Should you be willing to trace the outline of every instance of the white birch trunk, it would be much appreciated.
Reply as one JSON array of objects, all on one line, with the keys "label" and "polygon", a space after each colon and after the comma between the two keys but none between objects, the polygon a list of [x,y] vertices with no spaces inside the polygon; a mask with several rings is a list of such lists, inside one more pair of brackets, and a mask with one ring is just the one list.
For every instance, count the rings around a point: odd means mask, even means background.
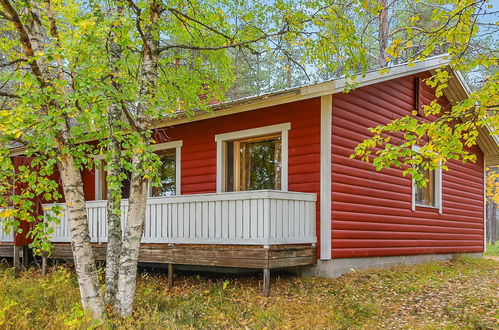
[{"label": "white birch trunk", "polygon": [[[121,316],[126,316],[131,314],[133,307],[134,297],[136,289],[136,280],[140,243],[143,233],[147,198],[148,188],[148,182],[141,173],[136,171],[132,174],[129,203],[129,210],[126,229],[124,233],[118,279],[118,291],[116,295],[116,300],[115,309]],[[135,155],[132,160],[134,167],[141,166],[140,155]]]},{"label": "white birch trunk", "polygon": [[79,286],[83,308],[90,311],[94,319],[101,319],[104,315],[105,311],[102,297],[99,290],[99,283],[97,271],[93,254],[84,197],[83,188],[83,184],[80,172],[75,168],[73,156],[67,155],[61,155],[61,159],[58,164],[65,198],[67,205],[68,218],[70,226],[71,240],[71,244]]},{"label": "white birch trunk", "polygon": [[[122,232],[120,216],[115,212],[120,209],[121,193],[119,196],[108,187],[107,192],[107,211],[108,233],[108,239],[106,257],[105,303],[109,304],[114,304],[116,300],[116,294],[118,287],[118,280],[119,264],[122,246]],[[108,118],[108,122],[110,133],[108,151],[111,155],[110,159],[108,176],[116,178],[118,180],[121,173],[121,146],[114,133],[120,129],[117,124],[120,120],[122,115],[122,110],[116,103],[109,107]],[[109,64],[113,73],[119,70],[116,64],[120,59],[122,51],[120,46],[113,39],[117,37],[114,28],[112,28],[109,40],[110,44]],[[111,15],[119,17],[123,12],[123,7],[119,4],[116,8],[112,7],[111,11]],[[114,87],[119,89],[121,86],[115,82]],[[119,24],[114,27],[122,27]]]},{"label": "white birch trunk", "polygon": [[[103,301],[99,289],[99,284],[96,267],[93,255],[84,198],[82,177],[71,154],[61,152],[57,164],[59,170],[66,202],[71,235],[71,242],[83,308],[90,311],[94,319],[101,319],[105,313]],[[0,5],[8,15],[19,36],[19,40],[23,47],[23,52],[27,58],[32,58],[38,52],[43,52],[43,45],[42,41],[47,39],[47,35],[41,19],[41,14],[44,10],[35,2],[27,3],[28,18],[24,24],[10,0],[0,0]],[[29,63],[31,71],[37,78],[42,87],[50,85],[53,78],[47,70],[47,65],[43,57]],[[69,131],[68,118],[64,118],[65,120],[59,128],[55,127],[57,131],[56,141],[58,145],[58,150],[63,152],[69,144]],[[56,39],[55,43],[58,44],[58,35],[49,1],[47,0],[45,11],[49,16],[51,27],[51,37]],[[48,101],[46,106],[56,106]],[[59,75],[62,70],[58,70]]]},{"label": "white birch trunk", "polygon": [[[132,313],[135,291],[138,260],[141,239],[143,234],[148,188],[148,182],[143,173],[143,155],[135,153],[132,159],[133,168],[136,169],[132,176],[130,191],[129,210],[126,228],[124,233],[118,280],[118,291],[116,297],[115,311],[126,317]],[[137,128],[141,136],[143,146],[147,147],[149,143],[147,132],[152,119],[146,114],[150,105],[149,100],[153,99],[156,93],[159,56],[159,36],[157,23],[159,19],[161,10],[161,0],[151,0],[149,9],[150,13],[149,21],[144,24],[144,32],[141,38],[143,43],[142,48],[142,65],[140,74],[141,86],[140,92],[141,96],[137,108]],[[140,17],[136,24],[141,25]]]},{"label": "white birch trunk", "polygon": [[[107,211],[108,233],[108,238],[106,254],[106,267],[105,290],[105,302],[109,304],[114,304],[118,285],[118,277],[119,263],[122,245],[122,233],[120,216],[116,214],[116,210],[120,210],[120,198],[114,193],[113,195],[113,190],[108,188],[107,191]],[[121,150],[119,143],[113,135],[113,129],[111,129],[110,139],[111,139],[108,150],[111,154],[108,175],[118,179],[121,172],[120,168]],[[116,109],[112,109],[110,115],[110,122],[116,119]],[[118,119],[121,112],[118,109]],[[110,123],[111,127],[114,124]]]}]

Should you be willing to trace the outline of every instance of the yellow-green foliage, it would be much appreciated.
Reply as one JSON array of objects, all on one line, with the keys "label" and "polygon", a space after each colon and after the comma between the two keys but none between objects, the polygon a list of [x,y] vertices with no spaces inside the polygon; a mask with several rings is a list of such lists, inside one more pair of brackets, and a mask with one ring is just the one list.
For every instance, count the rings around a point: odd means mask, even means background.
[{"label": "yellow-green foliage", "polygon": [[164,274],[143,274],[139,277],[135,312],[131,318],[122,319],[113,317],[104,324],[92,324],[90,318],[80,309],[78,289],[73,271],[63,267],[54,267],[49,275],[44,277],[37,271],[25,272],[19,279],[15,279],[11,270],[0,272],[0,328],[20,329],[27,328],[47,328],[51,329],[96,327],[125,329],[190,328],[350,328],[373,327],[381,328],[389,326],[427,328],[493,328],[498,326],[498,309],[497,288],[499,284],[499,265],[496,261],[459,258],[453,261],[395,268],[390,270],[365,271],[346,275],[339,279],[302,278],[286,275],[272,277],[272,293],[270,298],[261,297],[260,276],[178,275],[173,290],[168,290]]}]

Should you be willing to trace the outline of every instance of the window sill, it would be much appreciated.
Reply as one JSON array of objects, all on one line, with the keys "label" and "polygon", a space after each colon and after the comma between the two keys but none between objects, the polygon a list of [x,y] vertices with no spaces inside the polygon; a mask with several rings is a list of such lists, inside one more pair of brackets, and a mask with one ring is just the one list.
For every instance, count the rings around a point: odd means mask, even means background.
[{"label": "window sill", "polygon": [[440,210],[440,207],[436,206],[429,205],[419,204],[414,205],[417,207],[415,208],[426,208],[431,209]]}]

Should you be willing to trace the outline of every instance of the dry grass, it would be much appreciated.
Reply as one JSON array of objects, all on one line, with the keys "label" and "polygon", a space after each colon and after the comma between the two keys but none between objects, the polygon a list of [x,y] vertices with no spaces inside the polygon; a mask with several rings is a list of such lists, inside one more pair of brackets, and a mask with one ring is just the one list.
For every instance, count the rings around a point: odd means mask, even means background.
[{"label": "dry grass", "polygon": [[311,278],[300,278],[288,275],[274,276],[272,280],[272,293],[270,298],[260,297],[261,283],[259,276],[176,275],[174,289],[166,289],[166,275],[143,273],[139,278],[136,307],[133,317],[124,319],[112,317],[106,324],[93,324],[80,308],[75,277],[71,270],[62,267],[54,268],[49,276],[43,277],[35,270],[24,273],[20,279],[14,279],[10,270],[0,273],[0,327],[13,329],[34,328],[86,328],[90,326],[127,329],[132,328],[148,329],[165,328],[286,328],[294,329],[311,328],[499,328],[499,306],[499,262],[490,260],[476,260],[460,258],[452,261],[394,268],[389,270],[366,271],[347,275],[335,280]]},{"label": "dry grass", "polygon": [[495,244],[487,244],[486,253],[485,251],[484,255],[491,256],[499,256],[499,241],[496,241]]}]

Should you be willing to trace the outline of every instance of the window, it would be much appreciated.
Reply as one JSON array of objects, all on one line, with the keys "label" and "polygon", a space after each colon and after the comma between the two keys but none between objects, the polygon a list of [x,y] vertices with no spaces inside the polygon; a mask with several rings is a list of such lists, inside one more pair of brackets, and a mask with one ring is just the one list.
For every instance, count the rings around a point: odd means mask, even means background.
[{"label": "window", "polygon": [[[181,194],[181,171],[180,162],[182,141],[175,141],[158,144],[152,146],[153,150],[158,154],[162,163],[158,174],[160,178],[161,185],[158,187],[149,186],[149,196],[155,197],[179,195]],[[95,182],[96,192],[96,200],[105,199],[107,194],[107,184],[105,179],[107,175],[104,169],[105,165],[102,161],[96,172]],[[122,198],[126,199],[129,198],[130,188],[131,173],[125,170],[126,178],[122,183]]]},{"label": "window", "polygon": [[[412,210],[415,211],[416,207],[420,207],[437,208],[440,214],[442,211],[442,169],[440,168],[436,170],[422,169],[420,166],[419,170],[423,175],[424,179],[428,180],[425,186],[421,186],[417,185],[413,178],[412,183]],[[412,150],[419,152],[419,147],[414,146]]]},{"label": "window", "polygon": [[165,149],[157,152],[158,155],[163,166],[160,167],[158,175],[160,180],[160,186],[158,187],[151,186],[151,191],[150,195],[153,197],[166,196],[171,196],[176,195],[176,149]]},{"label": "window", "polygon": [[235,191],[258,190],[268,189],[281,190],[281,168],[282,164],[281,155],[281,134],[273,135],[230,141],[225,142],[226,154],[226,174],[225,191]]},{"label": "window", "polygon": [[[106,183],[107,172],[105,169],[105,163],[106,162],[102,161],[100,166],[98,169],[98,177],[103,178],[99,180],[98,185],[99,185],[97,190],[95,190],[99,192],[99,197],[96,196],[96,199],[107,199],[107,181]],[[122,199],[129,199],[130,192],[131,172],[128,171],[122,168],[122,173],[126,174],[126,178],[121,182],[122,186],[121,189]]]},{"label": "window", "polygon": [[425,186],[420,186],[416,185],[415,190],[416,188],[415,195],[415,201],[417,206],[431,206],[436,207],[436,198],[435,187],[436,189],[435,180],[435,171],[425,170],[420,169],[420,171],[423,175],[424,179],[429,180]]},{"label": "window", "polygon": [[291,124],[287,123],[240,131],[216,135],[215,139],[217,143],[217,191],[240,191],[269,189],[274,190],[287,190],[287,160],[288,132]]}]

